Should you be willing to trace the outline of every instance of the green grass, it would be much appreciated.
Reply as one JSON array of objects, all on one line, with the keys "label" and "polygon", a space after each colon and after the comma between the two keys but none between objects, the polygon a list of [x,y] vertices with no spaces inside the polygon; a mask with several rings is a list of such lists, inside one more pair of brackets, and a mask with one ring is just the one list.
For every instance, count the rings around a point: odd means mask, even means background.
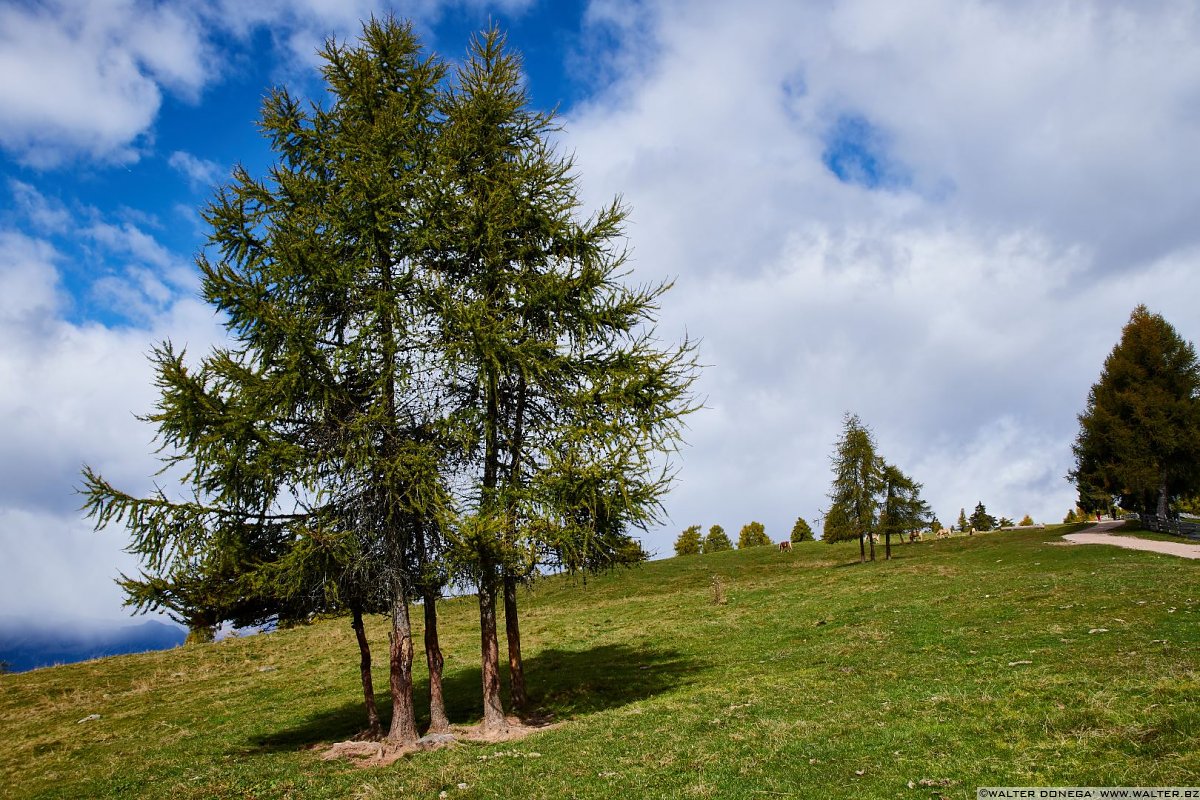
[{"label": "green grass", "polygon": [[[355,734],[362,722],[355,643],[346,620],[207,645],[52,668],[0,678],[0,793],[15,797],[436,798],[576,798],[971,797],[979,785],[1196,785],[1200,776],[1200,570],[1195,562],[1151,553],[1051,544],[1066,528],[989,534],[897,546],[892,562],[858,565],[856,544],[805,543],[786,555],[770,547],[672,559],[582,582],[551,577],[523,596],[523,628],[529,689],[535,704],[564,724],[517,742],[493,745],[463,744],[372,770],[319,759],[317,747]],[[449,712],[457,724],[479,719],[477,608],[472,597],[443,604]],[[386,628],[376,619],[370,633],[380,661],[386,648]],[[712,576],[724,582],[727,603],[712,604]],[[383,665],[376,670],[377,686],[387,687]]]}]

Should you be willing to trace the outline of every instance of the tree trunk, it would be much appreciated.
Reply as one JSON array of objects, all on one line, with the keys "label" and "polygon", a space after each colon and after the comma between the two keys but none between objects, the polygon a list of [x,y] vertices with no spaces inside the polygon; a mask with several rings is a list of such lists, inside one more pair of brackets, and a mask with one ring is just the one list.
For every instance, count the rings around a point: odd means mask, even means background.
[{"label": "tree trunk", "polygon": [[481,729],[485,732],[503,732],[507,727],[500,691],[500,681],[496,611],[497,579],[491,568],[484,571],[480,580],[478,593],[480,610],[481,654],[483,703],[484,714]]},{"label": "tree trunk", "polygon": [[1166,519],[1168,515],[1168,495],[1165,477],[1159,487],[1157,503],[1157,516],[1161,519]]},{"label": "tree trunk", "polygon": [[867,537],[870,543],[870,561],[873,562],[876,560],[874,534],[868,530]]},{"label": "tree trunk", "polygon": [[401,589],[396,589],[392,606],[392,629],[389,634],[390,646],[390,685],[393,704],[392,716],[387,741],[394,744],[407,745],[415,743],[418,739],[414,715],[412,665],[414,652],[406,593]]},{"label": "tree trunk", "polygon": [[890,535],[890,531],[885,533],[885,560],[890,560],[891,556]]},{"label": "tree trunk", "polygon": [[860,546],[860,563],[865,563],[866,561],[864,534],[861,531],[859,536]]},{"label": "tree trunk", "polygon": [[449,731],[449,723],[445,710],[442,678],[443,674],[444,660],[439,643],[436,604],[438,593],[428,590],[423,594],[424,616],[424,637],[430,688],[430,733],[444,733]]},{"label": "tree trunk", "polygon": [[361,606],[355,605],[351,607],[352,613],[352,626],[355,632],[360,652],[360,672],[366,713],[368,725],[365,735],[372,740],[378,740],[382,735],[382,725],[376,705],[371,668],[371,656],[369,644],[365,634]]},{"label": "tree trunk", "polygon": [[510,690],[510,703],[515,710],[523,710],[526,705],[526,694],[521,651],[517,603],[517,583],[514,577],[506,574],[503,581],[505,618],[508,647]]}]

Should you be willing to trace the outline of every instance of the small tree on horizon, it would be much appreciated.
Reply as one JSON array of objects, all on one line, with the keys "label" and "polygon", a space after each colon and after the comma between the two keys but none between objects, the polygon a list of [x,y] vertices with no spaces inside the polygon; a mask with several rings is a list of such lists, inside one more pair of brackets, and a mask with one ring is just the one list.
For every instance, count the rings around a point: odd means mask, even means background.
[{"label": "small tree on horizon", "polygon": [[1035,524],[1033,518],[1029,514],[1025,514],[1022,518],[1018,524],[1021,526],[1031,526]]},{"label": "small tree on horizon", "polygon": [[799,517],[793,527],[790,537],[791,543],[798,543],[806,541],[811,541],[815,538],[813,532],[808,522],[803,517]]},{"label": "small tree on horizon", "polygon": [[959,532],[968,532],[970,524],[965,512],[965,508],[960,508],[960,513],[956,524]]},{"label": "small tree on horizon", "polygon": [[979,501],[972,514],[969,521],[971,526],[976,530],[981,532],[988,531],[995,529],[997,522],[996,518],[988,513],[983,502]]},{"label": "small tree on horizon", "polygon": [[772,544],[770,538],[766,535],[764,526],[755,520],[742,527],[739,534],[738,549],[768,545]]},{"label": "small tree on horizon", "polygon": [[939,519],[936,514],[931,514],[929,525],[930,530],[935,533],[939,531],[943,527]]},{"label": "small tree on horizon", "polygon": [[1079,522],[1079,517],[1077,514],[1076,509],[1073,508],[1068,511],[1063,520],[1063,524],[1073,524]]},{"label": "small tree on horizon", "polygon": [[674,547],[676,556],[697,555],[701,553],[701,525],[693,525],[682,531],[676,541]]},{"label": "small tree on horizon", "polygon": [[702,544],[702,552],[706,554],[726,550],[730,550],[733,546],[729,537],[721,525],[715,523],[710,529]]}]

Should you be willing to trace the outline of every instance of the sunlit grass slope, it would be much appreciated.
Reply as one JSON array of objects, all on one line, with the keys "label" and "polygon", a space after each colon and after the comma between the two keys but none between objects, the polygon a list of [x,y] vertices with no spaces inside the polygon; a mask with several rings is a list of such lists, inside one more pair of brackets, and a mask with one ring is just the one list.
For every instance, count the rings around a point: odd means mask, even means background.
[{"label": "sunlit grass slope", "polygon": [[[520,741],[496,745],[463,744],[372,770],[320,759],[318,746],[354,735],[361,722],[356,647],[346,620],[216,644],[59,667],[0,678],[0,795],[20,797],[438,797],[460,798],[585,797],[973,797],[977,785],[1194,785],[1200,783],[1200,563],[1107,547],[1055,545],[1058,530],[995,534],[899,546],[893,562],[857,565],[857,545],[804,544],[788,555],[771,548],[671,559],[581,582],[552,577],[522,597],[525,662],[534,703],[564,724]],[[466,597],[443,605],[450,715],[455,723],[471,723],[480,714],[475,601]],[[376,685],[386,688],[384,624],[375,621]],[[723,582],[727,603],[713,604],[713,576]]]}]

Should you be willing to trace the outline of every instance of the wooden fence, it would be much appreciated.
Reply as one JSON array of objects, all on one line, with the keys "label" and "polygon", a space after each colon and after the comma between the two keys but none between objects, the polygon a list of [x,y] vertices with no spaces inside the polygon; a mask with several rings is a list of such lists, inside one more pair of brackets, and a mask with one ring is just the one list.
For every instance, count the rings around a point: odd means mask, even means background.
[{"label": "wooden fence", "polygon": [[1177,518],[1163,517],[1143,513],[1139,518],[1140,523],[1146,530],[1200,540],[1200,523],[1181,520]]}]

